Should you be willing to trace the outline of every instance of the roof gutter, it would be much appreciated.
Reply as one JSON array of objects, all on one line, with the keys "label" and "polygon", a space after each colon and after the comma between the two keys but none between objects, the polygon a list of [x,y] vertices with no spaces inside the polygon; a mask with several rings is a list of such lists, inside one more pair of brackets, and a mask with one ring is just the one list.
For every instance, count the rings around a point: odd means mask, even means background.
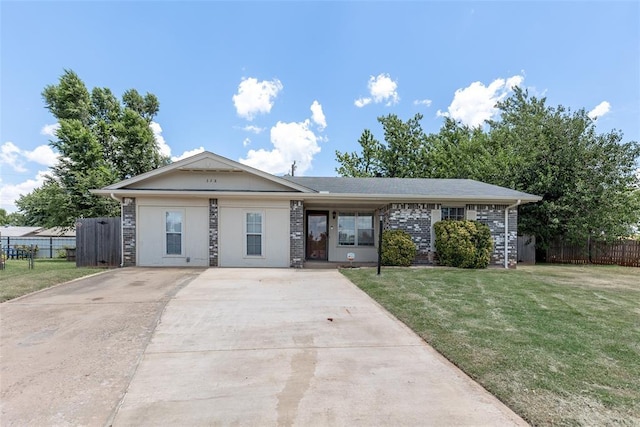
[{"label": "roof gutter", "polygon": [[521,204],[520,198],[516,203],[505,208],[505,218],[504,225],[505,223],[504,238],[504,268],[507,269],[509,268],[509,258],[508,260],[509,252],[509,237],[508,216],[509,210],[518,206]]},{"label": "roof gutter", "polygon": [[[315,201],[335,201],[339,200],[356,201],[372,201],[405,202],[409,201],[430,202],[441,202],[439,201],[474,203],[486,203],[490,202],[502,204],[514,200],[514,196],[468,195],[454,195],[436,194],[432,195],[416,194],[374,194],[352,193],[327,193],[275,192],[220,191],[198,190],[160,190],[138,189],[123,189],[115,190],[106,188],[97,190],[89,190],[93,194],[108,196],[115,193],[120,197],[135,197],[139,196],[162,197],[174,197],[189,198],[193,197],[212,198],[254,198],[277,199]],[[539,201],[540,197],[534,196],[529,198],[523,196],[520,200],[520,204]]]}]

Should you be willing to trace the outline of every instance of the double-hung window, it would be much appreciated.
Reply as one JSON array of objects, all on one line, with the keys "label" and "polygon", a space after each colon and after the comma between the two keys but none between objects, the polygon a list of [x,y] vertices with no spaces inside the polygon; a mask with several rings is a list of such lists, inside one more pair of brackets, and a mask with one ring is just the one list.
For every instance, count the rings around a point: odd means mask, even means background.
[{"label": "double-hung window", "polygon": [[166,255],[182,255],[183,219],[183,211],[167,211],[165,214],[165,229],[166,233],[165,248]]},{"label": "double-hung window", "polygon": [[442,220],[464,220],[465,216],[464,207],[442,207],[441,214]]},{"label": "double-hung window", "polygon": [[263,216],[261,212],[247,212],[245,217],[246,223],[246,256],[262,256],[263,230]]},{"label": "double-hung window", "polygon": [[345,246],[374,246],[374,226],[373,224],[374,218],[372,213],[361,213],[340,213],[338,219],[338,245]]}]

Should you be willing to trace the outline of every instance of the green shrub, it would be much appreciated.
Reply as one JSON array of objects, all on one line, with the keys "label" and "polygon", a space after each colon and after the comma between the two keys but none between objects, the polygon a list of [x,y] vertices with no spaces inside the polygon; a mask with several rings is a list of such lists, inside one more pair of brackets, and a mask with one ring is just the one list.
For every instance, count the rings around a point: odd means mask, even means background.
[{"label": "green shrub", "polygon": [[62,259],[66,259],[67,257],[67,249],[75,249],[75,247],[64,245],[64,246],[56,251],[56,257]]},{"label": "green shrub", "polygon": [[382,245],[382,264],[388,266],[408,266],[412,264],[415,258],[417,250],[415,245],[412,240],[410,235],[406,232],[401,230],[387,230],[383,232]]},{"label": "green shrub", "polygon": [[486,268],[489,264],[493,247],[493,243],[488,226],[477,221],[461,220],[446,220],[437,222],[434,226],[436,239],[435,245],[438,262],[441,265],[463,268]]}]

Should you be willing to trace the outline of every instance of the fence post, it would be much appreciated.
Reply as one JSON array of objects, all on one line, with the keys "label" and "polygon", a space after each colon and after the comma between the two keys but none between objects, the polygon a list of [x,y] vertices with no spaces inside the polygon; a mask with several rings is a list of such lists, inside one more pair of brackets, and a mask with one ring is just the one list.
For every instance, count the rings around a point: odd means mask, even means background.
[{"label": "fence post", "polygon": [[50,248],[50,257],[48,258],[52,259],[53,257],[53,238],[51,237],[49,238]]},{"label": "fence post", "polygon": [[33,269],[34,267],[34,247],[33,243],[30,247],[28,255],[28,267],[29,269]]}]

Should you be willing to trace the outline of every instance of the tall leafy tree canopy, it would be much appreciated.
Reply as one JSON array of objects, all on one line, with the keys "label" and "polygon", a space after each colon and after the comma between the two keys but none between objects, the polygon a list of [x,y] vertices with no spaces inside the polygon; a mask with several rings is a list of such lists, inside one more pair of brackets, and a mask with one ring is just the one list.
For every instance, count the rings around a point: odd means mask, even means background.
[{"label": "tall leafy tree canopy", "polygon": [[544,198],[540,202],[523,206],[520,211],[519,228],[523,233],[536,235],[539,247],[545,247],[554,239],[577,241],[590,237],[613,238],[627,235],[640,223],[640,180],[637,174],[640,156],[640,145],[636,142],[623,142],[623,134],[616,130],[604,134],[596,132],[595,123],[584,110],[572,112],[562,106],[548,107],[545,98],[536,98],[516,87],[512,96],[497,104],[499,115],[496,120],[488,121],[485,127],[471,128],[446,117],[439,133],[425,134],[418,123],[423,117],[419,114],[404,122],[394,115],[378,118],[384,130],[385,143],[376,140],[370,130],[365,130],[360,139],[361,152],[335,152],[339,165],[337,172],[343,176],[419,177],[436,178],[470,178],[538,195]]},{"label": "tall leafy tree canopy", "polygon": [[24,216],[17,212],[7,213],[5,209],[0,208],[0,226],[19,226],[26,225],[23,217]]},{"label": "tall leafy tree canopy", "polygon": [[42,93],[46,107],[58,121],[59,126],[50,145],[59,152],[59,162],[51,168],[51,173],[43,186],[20,198],[16,203],[29,224],[51,227],[55,226],[72,227],[77,218],[119,215],[119,206],[112,200],[92,195],[89,190],[103,187],[167,164],[171,161],[161,154],[150,126],[151,122],[159,110],[159,101],[155,95],[148,93],[143,96],[133,89],[124,92],[121,102],[108,88],[95,88],[90,92],[80,78],[72,70],[65,70],[57,85],[48,85]]}]

